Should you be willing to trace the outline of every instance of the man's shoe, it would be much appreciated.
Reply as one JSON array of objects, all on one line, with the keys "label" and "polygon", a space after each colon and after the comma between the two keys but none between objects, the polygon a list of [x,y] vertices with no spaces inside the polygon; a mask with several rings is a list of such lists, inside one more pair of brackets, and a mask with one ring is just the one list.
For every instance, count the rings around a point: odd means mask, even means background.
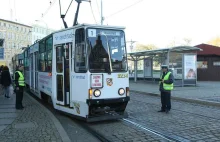
[{"label": "man's shoe", "polygon": [[165,112],[165,110],[160,110],[157,112]]},{"label": "man's shoe", "polygon": [[169,110],[167,108],[166,113],[167,113],[171,110]]}]

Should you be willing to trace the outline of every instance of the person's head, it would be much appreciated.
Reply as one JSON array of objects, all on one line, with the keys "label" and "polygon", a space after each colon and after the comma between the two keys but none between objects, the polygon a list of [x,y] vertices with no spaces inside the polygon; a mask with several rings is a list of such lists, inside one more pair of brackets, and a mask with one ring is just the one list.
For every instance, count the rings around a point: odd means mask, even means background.
[{"label": "person's head", "polygon": [[168,70],[168,66],[166,65],[162,65],[161,68],[163,72],[167,72]]},{"label": "person's head", "polygon": [[23,65],[19,65],[18,68],[19,71],[23,71],[24,67]]},{"label": "person's head", "polygon": [[4,66],[2,70],[5,71],[9,71],[9,68],[6,66]]},{"label": "person's head", "polygon": [[98,35],[97,37],[96,44],[101,44],[101,35]]}]

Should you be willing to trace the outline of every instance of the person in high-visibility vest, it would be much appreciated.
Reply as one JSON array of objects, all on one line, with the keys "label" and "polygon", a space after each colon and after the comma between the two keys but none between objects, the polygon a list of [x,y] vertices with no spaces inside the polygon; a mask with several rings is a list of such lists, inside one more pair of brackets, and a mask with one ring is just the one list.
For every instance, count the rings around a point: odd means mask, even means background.
[{"label": "person in high-visibility vest", "polygon": [[23,93],[25,85],[24,76],[22,72],[23,72],[24,67],[21,65],[20,66],[19,64],[18,69],[15,73],[15,84],[16,100],[16,109],[22,109],[24,108],[22,104],[23,97]]},{"label": "person in high-visibility vest", "polygon": [[174,78],[171,72],[169,71],[168,70],[168,66],[166,65],[162,65],[161,68],[162,68],[162,72],[163,72],[161,77],[160,80],[159,85],[159,89],[161,93],[161,103],[162,105],[161,110],[157,111],[160,112],[164,112],[168,113],[170,111],[171,107],[171,91],[173,90],[174,86],[173,87],[174,79]]}]

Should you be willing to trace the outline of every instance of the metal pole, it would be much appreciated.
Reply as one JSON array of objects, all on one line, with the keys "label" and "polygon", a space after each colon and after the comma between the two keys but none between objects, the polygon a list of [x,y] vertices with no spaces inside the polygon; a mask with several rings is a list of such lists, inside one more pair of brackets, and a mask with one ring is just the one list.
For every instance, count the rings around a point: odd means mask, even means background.
[{"label": "metal pole", "polygon": [[101,1],[101,25],[103,25],[104,18],[103,17],[103,5],[102,0]]},{"label": "metal pole", "polygon": [[78,17],[79,9],[81,1],[77,1],[78,3],[77,10],[75,14],[75,18],[74,21],[73,26],[76,26],[77,25],[77,21]]},{"label": "metal pole", "polygon": [[135,72],[134,81],[137,82],[137,55],[134,62],[135,70]]}]

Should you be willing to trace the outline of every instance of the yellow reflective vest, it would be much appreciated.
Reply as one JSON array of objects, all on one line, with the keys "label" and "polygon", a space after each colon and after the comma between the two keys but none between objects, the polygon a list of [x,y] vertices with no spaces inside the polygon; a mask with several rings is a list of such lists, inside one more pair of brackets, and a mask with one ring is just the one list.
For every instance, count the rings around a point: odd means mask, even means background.
[{"label": "yellow reflective vest", "polygon": [[[163,89],[168,91],[173,90],[174,86],[173,88],[173,83],[171,84],[167,84],[163,82]],[[164,77],[164,81],[169,80],[169,75],[170,77],[171,72],[168,72]],[[160,79],[162,80],[162,78],[163,74]],[[161,80],[159,83],[160,86],[161,82]]]},{"label": "yellow reflective vest", "polygon": [[14,73],[18,72],[19,76],[18,82],[19,84],[19,86],[25,86],[24,75],[19,71],[17,71]]}]

